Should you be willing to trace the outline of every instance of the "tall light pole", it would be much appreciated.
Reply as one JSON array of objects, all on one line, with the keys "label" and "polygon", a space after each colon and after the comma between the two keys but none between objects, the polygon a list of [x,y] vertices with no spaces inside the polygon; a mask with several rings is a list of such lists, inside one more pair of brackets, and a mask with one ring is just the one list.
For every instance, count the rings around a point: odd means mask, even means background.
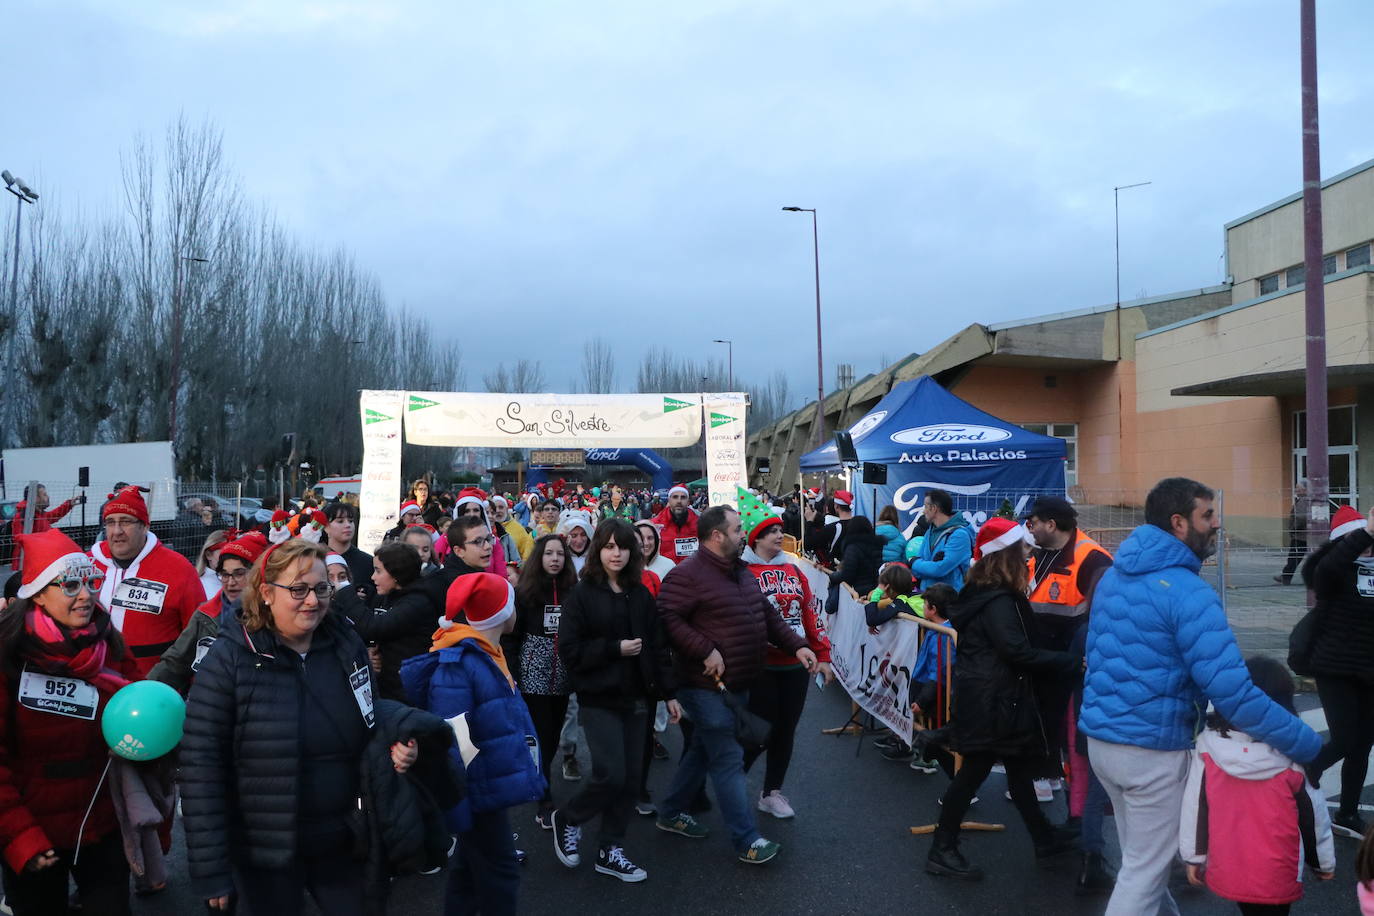
[{"label": "tall light pole", "polygon": [[732,340],[726,339],[715,339],[711,342],[719,344],[726,344],[728,349],[727,389],[734,392],[733,359],[733,345]]},{"label": "tall light pole", "polygon": [[1302,149],[1305,283],[1307,473],[1309,502],[1308,543],[1313,550],[1327,538],[1329,509],[1328,403],[1322,224],[1315,0],[1301,0],[1300,12]]},{"label": "tall light pole", "polygon": [[817,212],[815,208],[804,208],[793,206],[786,206],[781,209],[790,212],[807,212],[811,214],[813,223],[813,249],[815,273],[818,391],[815,424],[815,438],[818,445],[824,442],[824,377],[822,347],[821,301],[819,270],[818,227]]},{"label": "tall light pole", "polygon": [[169,416],[169,438],[175,450],[177,436],[179,381],[181,366],[183,327],[183,311],[184,269],[181,262],[208,263],[210,259],[182,255],[175,264],[175,277],[173,307],[172,347],[170,373]]},{"label": "tall light pole", "polygon": [[1113,187],[1114,196],[1115,246],[1116,307],[1119,312],[1121,304],[1120,279],[1120,255],[1119,232],[1119,191],[1127,189],[1142,187],[1152,184],[1151,180],[1122,186]]},{"label": "tall light pole", "polygon": [[[0,175],[5,185],[5,189],[16,197],[16,213],[15,236],[11,276],[10,304],[11,336],[17,334],[19,314],[18,303],[18,279],[23,205],[36,203],[40,195],[26,184],[24,180],[15,176],[6,169]],[[11,354],[4,359],[5,368],[4,385],[8,407],[6,413],[14,411],[15,399],[12,395],[15,360]],[[7,417],[4,426],[6,430],[16,429],[17,425]],[[1,439],[8,433],[0,433]]]}]

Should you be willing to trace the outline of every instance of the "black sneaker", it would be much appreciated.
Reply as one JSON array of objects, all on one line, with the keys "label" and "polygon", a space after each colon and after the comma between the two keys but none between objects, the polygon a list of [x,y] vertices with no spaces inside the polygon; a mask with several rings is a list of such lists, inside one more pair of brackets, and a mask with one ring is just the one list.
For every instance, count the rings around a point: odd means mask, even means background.
[{"label": "black sneaker", "polygon": [[912,760],[915,756],[914,752],[910,747],[899,743],[897,746],[882,750],[880,755],[885,759],[895,761],[906,762]]},{"label": "black sneaker", "polygon": [[1363,839],[1368,827],[1358,813],[1352,813],[1337,812],[1332,818],[1332,829],[1335,834],[1356,839]]},{"label": "black sneaker", "polygon": [[567,867],[574,868],[580,864],[580,856],[578,851],[581,834],[581,827],[568,825],[558,811],[554,810],[550,816],[554,837],[554,850],[560,862]]},{"label": "black sneaker", "polygon": [[552,830],[553,826],[551,816],[552,810],[544,810],[536,813],[535,817],[535,821],[538,827],[543,830]]},{"label": "black sneaker", "polygon": [[638,815],[648,817],[657,815],[657,810],[650,798],[646,796],[638,800],[635,806],[635,810]]},{"label": "black sneaker", "polygon": [[646,880],[647,872],[642,868],[636,865],[625,856],[622,847],[615,845],[607,847],[603,847],[599,850],[595,867],[596,872],[609,875],[627,883],[637,883]]},{"label": "black sneaker", "polygon": [[900,746],[901,742],[893,735],[890,734],[873,740],[873,746],[880,750],[888,750]]}]

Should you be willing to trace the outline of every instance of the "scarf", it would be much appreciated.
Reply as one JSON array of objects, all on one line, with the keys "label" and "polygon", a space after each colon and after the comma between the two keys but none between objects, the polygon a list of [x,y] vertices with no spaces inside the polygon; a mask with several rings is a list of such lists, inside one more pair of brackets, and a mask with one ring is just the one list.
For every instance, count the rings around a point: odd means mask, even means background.
[{"label": "scarf", "polygon": [[107,613],[97,607],[89,624],[79,628],[62,627],[35,603],[26,612],[24,625],[26,638],[22,655],[46,673],[73,677],[89,682],[103,693],[112,694],[130,682],[121,674],[106,666],[108,643],[105,638],[112,621]]},{"label": "scarf", "polygon": [[453,626],[447,629],[441,628],[437,629],[432,636],[433,643],[430,652],[454,646],[467,639],[473,640],[484,652],[490,656],[504,674],[511,687],[515,689],[515,681],[511,674],[503,651],[498,643],[494,644],[489,642],[484,632],[465,623],[455,622]]}]

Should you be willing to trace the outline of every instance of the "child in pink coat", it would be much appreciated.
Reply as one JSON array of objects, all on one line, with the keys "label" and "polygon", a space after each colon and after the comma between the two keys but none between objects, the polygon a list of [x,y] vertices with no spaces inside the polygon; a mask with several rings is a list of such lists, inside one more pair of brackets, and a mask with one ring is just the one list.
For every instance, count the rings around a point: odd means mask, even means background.
[{"label": "child in pink coat", "polygon": [[[1267,744],[1253,740],[1213,712],[1196,743],[1186,789],[1180,826],[1180,853],[1187,866],[1189,881],[1239,904],[1241,913],[1287,914],[1292,903],[1301,898],[1304,861],[1324,880],[1334,876],[1335,858],[1329,813],[1324,796],[1310,785],[1302,768]],[[1254,684],[1286,709],[1294,712],[1292,679],[1285,667],[1269,657],[1253,657],[1246,664]]]}]

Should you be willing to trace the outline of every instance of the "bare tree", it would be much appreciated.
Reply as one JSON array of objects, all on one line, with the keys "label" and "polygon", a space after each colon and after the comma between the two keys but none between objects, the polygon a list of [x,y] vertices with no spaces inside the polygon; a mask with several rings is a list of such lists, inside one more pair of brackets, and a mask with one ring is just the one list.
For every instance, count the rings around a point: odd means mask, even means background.
[{"label": "bare tree", "polygon": [[582,387],[588,393],[611,393],[615,387],[616,366],[614,353],[609,343],[603,337],[597,337],[584,343],[582,365]]}]

